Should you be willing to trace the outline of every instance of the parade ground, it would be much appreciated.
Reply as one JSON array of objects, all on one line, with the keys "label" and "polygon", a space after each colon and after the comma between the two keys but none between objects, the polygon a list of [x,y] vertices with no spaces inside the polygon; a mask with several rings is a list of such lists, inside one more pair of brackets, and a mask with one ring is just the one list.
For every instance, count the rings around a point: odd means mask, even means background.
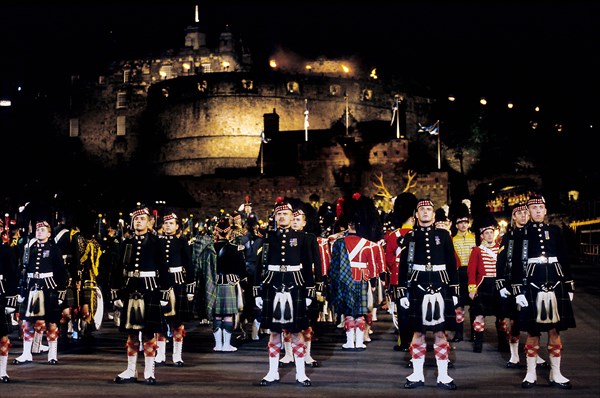
[{"label": "parade ground", "polygon": [[[396,340],[395,330],[390,315],[380,309],[371,339],[365,351],[351,352],[342,350],[341,345],[345,340],[344,331],[332,323],[318,324],[312,346],[312,356],[321,363],[318,368],[307,367],[307,373],[313,382],[310,388],[295,383],[295,370],[291,364],[280,369],[280,383],[263,388],[257,384],[268,371],[267,336],[263,335],[259,340],[236,338],[237,353],[214,353],[211,327],[196,321],[188,323],[183,352],[184,367],[156,366],[156,385],[150,386],[143,384],[143,353],[138,356],[138,383],[115,384],[112,379],[126,368],[125,337],[108,319],[96,333],[93,344],[88,346],[81,343],[60,345],[57,365],[48,364],[46,354],[35,354],[33,362],[23,365],[12,365],[11,361],[21,353],[22,345],[16,331],[10,336],[13,344],[10,352],[8,370],[11,382],[0,385],[0,397],[194,397],[387,397],[410,396],[428,397],[449,396],[487,397],[530,396],[559,397],[600,397],[600,265],[572,265],[576,287],[573,304],[578,328],[561,333],[564,347],[561,371],[573,383],[572,391],[549,386],[549,369],[537,369],[537,386],[526,390],[520,387],[525,373],[524,358],[521,351],[521,369],[507,369],[505,365],[510,353],[498,352],[493,319],[487,323],[483,353],[474,353],[470,341],[453,343],[450,358],[455,366],[448,372],[459,388],[455,391],[440,390],[436,385],[437,370],[430,342],[425,364],[425,386],[414,390],[405,390],[403,385],[411,370],[406,367],[408,353],[392,350]],[[540,355],[547,360],[546,335],[542,335]],[[167,363],[171,362],[172,344],[167,344]]]}]

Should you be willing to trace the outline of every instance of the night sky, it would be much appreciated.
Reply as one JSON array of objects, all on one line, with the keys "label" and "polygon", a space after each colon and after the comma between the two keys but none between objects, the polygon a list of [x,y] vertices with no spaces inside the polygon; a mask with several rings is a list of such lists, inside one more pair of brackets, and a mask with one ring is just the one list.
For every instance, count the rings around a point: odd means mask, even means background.
[{"label": "night sky", "polygon": [[[389,2],[370,1],[360,5],[351,5],[340,2],[283,2],[276,6],[259,2],[206,2],[199,2],[201,27],[208,33],[209,46],[227,24],[233,32],[239,32],[255,57],[255,62],[261,62],[279,48],[304,57],[358,57],[368,68],[377,67],[380,77],[395,75],[406,80],[414,79],[442,94],[484,96],[504,101],[508,99],[559,103],[583,116],[595,107],[588,104],[599,87],[595,75],[600,68],[598,49],[600,7],[592,2],[527,2],[506,5],[495,1],[477,5],[459,2]],[[46,73],[58,76],[99,74],[110,59],[155,53],[161,49],[183,47],[185,26],[193,24],[195,1],[171,5],[48,5],[29,6],[4,4],[0,6],[0,30],[3,44],[0,64],[4,95],[10,84],[26,85]]]}]

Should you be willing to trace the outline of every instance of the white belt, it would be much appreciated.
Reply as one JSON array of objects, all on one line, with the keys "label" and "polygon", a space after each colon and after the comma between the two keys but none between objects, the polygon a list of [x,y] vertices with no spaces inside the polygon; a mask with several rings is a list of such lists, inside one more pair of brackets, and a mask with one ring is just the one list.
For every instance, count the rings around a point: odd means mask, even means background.
[{"label": "white belt", "polygon": [[268,271],[285,272],[290,272],[299,271],[303,268],[302,267],[301,265],[268,265]]},{"label": "white belt", "polygon": [[37,273],[29,273],[27,274],[28,278],[41,279],[46,278],[53,277],[53,272],[40,273],[36,272]]},{"label": "white belt", "polygon": [[132,272],[128,272],[127,276],[130,277],[156,277],[156,272],[154,271],[134,271]]},{"label": "white belt", "polygon": [[177,267],[169,267],[168,270],[170,273],[174,273],[183,272],[183,267],[181,266]]},{"label": "white belt", "polygon": [[558,261],[557,257],[548,257],[540,256],[542,257],[529,258],[528,261],[529,264],[537,264],[554,263],[558,262]]},{"label": "white belt", "polygon": [[367,263],[365,262],[357,262],[351,261],[350,264],[351,268],[366,269],[367,267]]},{"label": "white belt", "polygon": [[417,264],[413,265],[413,270],[420,271],[445,271],[446,269],[446,265],[442,264],[443,265],[424,265]]}]

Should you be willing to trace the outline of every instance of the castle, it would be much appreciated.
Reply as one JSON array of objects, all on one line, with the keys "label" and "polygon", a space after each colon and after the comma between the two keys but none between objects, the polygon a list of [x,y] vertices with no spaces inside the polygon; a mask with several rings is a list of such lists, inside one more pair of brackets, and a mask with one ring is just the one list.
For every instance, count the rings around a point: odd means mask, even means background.
[{"label": "castle", "polygon": [[[447,202],[448,174],[441,171],[409,177],[407,167],[409,139],[418,131],[418,123],[428,124],[432,99],[405,92],[399,84],[378,79],[376,69],[367,71],[351,59],[330,60],[323,58],[305,61],[284,53],[273,54],[268,69],[255,67],[249,52],[228,29],[221,33],[216,48],[208,48],[205,34],[196,25],[186,28],[184,47],[148,58],[114,61],[105,75],[90,83],[73,78],[71,90],[71,108],[60,120],[61,130],[78,144],[92,162],[115,171],[133,164],[144,164],[156,175],[175,181],[193,198],[204,214],[216,214],[221,208],[229,211],[238,207],[246,195],[250,195],[260,217],[266,215],[277,196],[294,197],[308,202],[308,197],[315,194],[325,201],[332,201],[345,194],[357,191],[380,200],[380,205],[405,189],[412,182],[411,192],[420,197],[428,196],[441,205]],[[177,206],[176,199],[170,199],[168,205]]]}]

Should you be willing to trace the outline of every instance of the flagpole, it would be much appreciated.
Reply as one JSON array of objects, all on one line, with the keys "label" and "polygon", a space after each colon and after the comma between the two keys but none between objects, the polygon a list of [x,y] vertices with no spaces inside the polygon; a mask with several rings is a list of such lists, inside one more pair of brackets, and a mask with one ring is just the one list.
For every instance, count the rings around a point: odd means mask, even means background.
[{"label": "flagpole", "polygon": [[396,134],[398,140],[400,137],[399,117],[399,96],[397,95],[395,95],[395,108],[396,126]]},{"label": "flagpole", "polygon": [[305,99],[305,103],[304,120],[305,140],[306,143],[308,140],[308,114],[307,99]]},{"label": "flagpole", "polygon": [[439,120],[436,122],[437,126],[437,142],[438,162],[438,170],[441,170],[441,153],[440,134],[440,122]]},{"label": "flagpole", "polygon": [[348,135],[348,127],[349,122],[348,107],[348,96],[346,92],[345,95],[345,112],[346,136]]},{"label": "flagpole", "polygon": [[263,157],[264,139],[264,135],[263,137],[264,132],[262,132],[261,134],[260,155],[260,173],[262,176],[264,172],[263,163]]}]

